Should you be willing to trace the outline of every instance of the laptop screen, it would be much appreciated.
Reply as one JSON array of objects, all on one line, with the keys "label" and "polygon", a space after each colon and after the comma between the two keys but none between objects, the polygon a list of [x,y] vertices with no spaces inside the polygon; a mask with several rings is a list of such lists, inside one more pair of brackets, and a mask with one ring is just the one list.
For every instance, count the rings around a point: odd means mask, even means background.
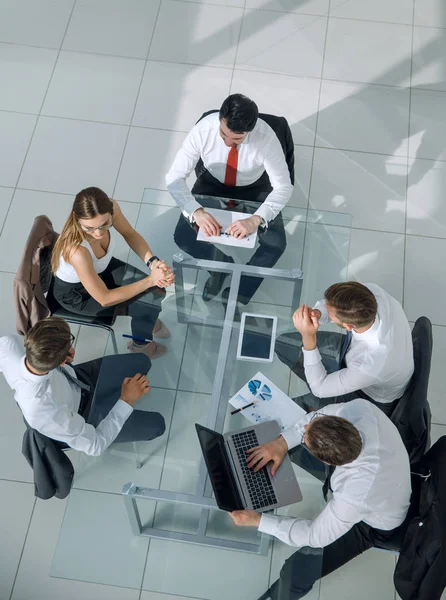
[{"label": "laptop screen", "polygon": [[217,503],[220,508],[228,511],[244,509],[235,481],[226,452],[223,436],[196,423],[196,429]]}]

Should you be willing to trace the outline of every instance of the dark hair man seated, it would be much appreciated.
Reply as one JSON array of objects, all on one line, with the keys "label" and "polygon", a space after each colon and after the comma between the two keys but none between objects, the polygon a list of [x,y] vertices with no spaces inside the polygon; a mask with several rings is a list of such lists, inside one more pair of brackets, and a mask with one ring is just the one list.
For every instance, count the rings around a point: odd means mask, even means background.
[{"label": "dark hair man seated", "polygon": [[72,345],[74,338],[66,321],[59,317],[50,317],[35,324],[29,331],[24,339],[17,335],[3,336],[0,340],[0,368],[8,384],[15,392],[15,398],[28,424],[43,435],[90,455],[100,455],[113,441],[120,442],[150,440],[162,435],[165,429],[164,419],[159,413],[133,410],[133,404],[150,390],[149,382],[145,374],[150,369],[150,360],[142,355],[124,355],[109,358],[118,359],[117,368],[107,374],[107,394],[97,393],[94,414],[90,414],[91,402],[103,359],[98,359],[75,366],[71,364],[76,354]]},{"label": "dark hair man seated", "polygon": [[[260,114],[254,101],[241,94],[231,94],[223,103],[219,111],[211,111],[203,116],[188,134],[166,177],[167,188],[182,212],[174,234],[175,243],[186,252],[196,258],[229,262],[233,262],[232,258],[207,242],[197,241],[197,228],[202,228],[207,236],[219,236],[222,229],[221,225],[206,208],[227,208],[233,210],[234,200],[249,201],[243,205],[244,212],[253,212],[251,217],[234,221],[226,232],[239,240],[259,229],[259,247],[248,262],[252,266],[273,267],[286,248],[286,239],[281,212],[292,195],[293,182],[289,172],[294,173],[294,148],[291,132],[285,118]],[[262,278],[244,276],[241,281],[239,292],[239,301],[247,304],[261,284]],[[220,292],[227,274],[212,273],[204,287],[203,298],[208,301]],[[222,206],[218,200],[207,199],[207,206],[202,206],[194,196],[198,194],[231,199]],[[185,181],[195,167],[197,179],[191,192]],[[287,149],[286,158],[281,141]]]},{"label": "dark hair man seated", "polygon": [[395,535],[395,529],[402,525],[409,509],[411,490],[409,458],[397,429],[381,410],[365,399],[356,399],[349,402],[327,406],[319,412],[309,413],[291,429],[285,431],[275,440],[249,451],[248,465],[257,471],[271,461],[273,475],[279,467],[288,449],[301,446],[301,466],[309,470],[329,465],[329,473],[324,486],[324,492],[332,490],[332,498],[315,520],[289,518],[247,510],[229,513],[237,525],[255,526],[261,531],[275,536],[282,541],[300,549],[285,562],[279,578],[259,600],[298,600],[307,594],[318,579],[332,572],[369,548],[383,544]]},{"label": "dark hair man seated", "polygon": [[[276,341],[276,352],[281,361],[288,365],[299,377],[308,383],[311,393],[296,399],[305,410],[312,410],[334,402],[344,402],[359,396],[367,399],[379,406],[389,416],[397,401],[403,394],[414,372],[413,348],[410,326],[401,304],[376,284],[363,284],[356,282],[335,283],[325,291],[325,297],[312,308],[302,304],[293,315],[293,322],[298,333],[283,334]],[[319,331],[319,327],[331,321],[346,331],[346,335],[329,331]]]}]

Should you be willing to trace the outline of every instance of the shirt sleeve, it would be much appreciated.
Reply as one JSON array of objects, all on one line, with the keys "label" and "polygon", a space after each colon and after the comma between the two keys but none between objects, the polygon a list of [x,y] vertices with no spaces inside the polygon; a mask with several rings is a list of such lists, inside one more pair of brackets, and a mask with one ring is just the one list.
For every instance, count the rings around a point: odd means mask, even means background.
[{"label": "shirt sleeve", "polygon": [[271,185],[273,189],[255,213],[267,222],[273,220],[281,211],[284,208],[291,196],[293,189],[291,182],[288,168],[283,151],[282,147],[275,133],[267,148],[264,162],[264,166],[270,180]]},{"label": "shirt sleeve", "polygon": [[190,218],[194,211],[202,206],[197,202],[186,184],[186,180],[197,164],[201,154],[201,142],[199,130],[197,124],[189,133],[186,138],[176,156],[169,171],[165,177],[166,185],[168,190],[181,210]]},{"label": "shirt sleeve", "polygon": [[306,379],[312,393],[317,397],[322,398],[342,395],[362,389],[376,383],[377,379],[356,369],[349,367],[328,374],[323,364],[319,350],[317,348],[313,350],[307,350],[303,349],[304,357],[304,366]]},{"label": "shirt sleeve", "polygon": [[325,300],[324,299],[320,300],[319,300],[313,308],[315,310],[319,310],[321,313],[321,317],[319,321],[320,325],[322,325],[326,324],[330,322],[330,318],[327,310]]},{"label": "shirt sleeve", "polygon": [[362,513],[354,506],[341,499],[333,498],[314,520],[292,518],[266,514],[262,514],[259,527],[259,531],[273,535],[286,544],[299,548],[306,546],[314,548],[324,548],[341,537],[351,529],[353,525],[361,521],[363,517]]},{"label": "shirt sleeve", "polygon": [[62,407],[54,413],[49,410],[45,420],[43,405],[39,410],[39,420],[35,423],[32,417],[27,417],[28,424],[42,434],[65,443],[72,448],[93,456],[99,456],[115,439],[133,410],[131,406],[122,400],[118,400],[110,412],[99,424],[96,428],[86,422],[84,418],[79,414]]}]

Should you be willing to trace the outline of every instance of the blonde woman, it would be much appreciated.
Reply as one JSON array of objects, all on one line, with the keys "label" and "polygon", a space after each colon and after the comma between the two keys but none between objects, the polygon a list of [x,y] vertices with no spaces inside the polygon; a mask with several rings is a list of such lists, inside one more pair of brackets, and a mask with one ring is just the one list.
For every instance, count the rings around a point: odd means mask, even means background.
[{"label": "blonde woman", "polygon": [[[169,338],[170,331],[158,318],[166,288],[174,282],[174,275],[171,268],[154,254],[142,236],[134,230],[123,214],[117,202],[109,198],[105,192],[95,187],[89,187],[78,193],[73,204],[73,208],[53,249],[52,256],[52,269],[54,276],[52,294],[59,304],[67,310],[81,315],[96,316],[107,316],[116,313],[131,315],[131,327],[133,339],[127,344],[130,352],[142,352],[153,360],[167,353],[167,347],[154,341],[152,337]],[[113,256],[116,231],[123,236],[131,249],[147,264],[151,271],[149,276]],[[123,274],[131,283],[122,286]],[[134,302],[143,295],[143,301]]]}]

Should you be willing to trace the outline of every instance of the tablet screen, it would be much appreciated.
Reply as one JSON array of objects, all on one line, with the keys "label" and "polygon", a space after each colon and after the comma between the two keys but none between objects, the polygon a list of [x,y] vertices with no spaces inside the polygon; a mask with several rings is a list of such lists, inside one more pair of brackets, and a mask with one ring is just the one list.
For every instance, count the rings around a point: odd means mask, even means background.
[{"label": "tablet screen", "polygon": [[251,316],[247,315],[245,319],[243,335],[240,354],[244,357],[249,357],[267,360],[269,359],[271,352],[272,334],[274,319],[261,316]]}]

